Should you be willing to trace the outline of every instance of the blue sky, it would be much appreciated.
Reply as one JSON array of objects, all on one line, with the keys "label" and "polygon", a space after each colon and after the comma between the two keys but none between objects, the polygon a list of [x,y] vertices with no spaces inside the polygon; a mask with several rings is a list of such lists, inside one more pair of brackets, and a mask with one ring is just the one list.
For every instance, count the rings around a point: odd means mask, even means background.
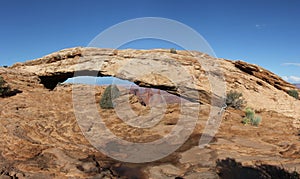
[{"label": "blue sky", "polygon": [[[10,65],[14,63],[37,58],[58,50],[65,48],[79,46],[86,46],[98,34],[111,26],[126,20],[143,17],[160,17],[173,19],[183,23],[193,28],[205,38],[214,50],[218,57],[235,60],[239,59],[262,66],[292,82],[300,82],[300,0],[198,0],[127,0],[112,0],[108,1],[94,0],[25,0],[1,0],[0,5],[0,65]],[[124,47],[137,48],[171,48],[172,44],[151,41],[147,43],[131,43]]]},{"label": "blue sky", "polygon": [[83,84],[96,85],[104,85],[115,84],[119,86],[119,85],[132,86],[137,86],[132,82],[113,77],[103,77],[85,76],[78,76],[80,77],[75,77],[67,79],[65,82],[66,83],[70,83],[74,84],[79,83]]}]

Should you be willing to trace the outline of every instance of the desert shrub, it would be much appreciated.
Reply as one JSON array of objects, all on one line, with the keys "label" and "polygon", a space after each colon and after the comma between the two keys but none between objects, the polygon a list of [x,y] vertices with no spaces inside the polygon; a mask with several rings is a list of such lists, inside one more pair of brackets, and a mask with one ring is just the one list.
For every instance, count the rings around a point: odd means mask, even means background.
[{"label": "desert shrub", "polygon": [[250,108],[246,108],[245,112],[245,116],[242,121],[243,124],[250,124],[256,126],[257,126],[261,123],[262,119],[260,116],[256,116],[254,110],[253,110]]},{"label": "desert shrub", "polygon": [[177,52],[175,48],[171,48],[170,51],[170,53],[177,54]]},{"label": "desert shrub", "polygon": [[116,85],[109,85],[105,90],[101,98],[100,103],[100,107],[103,109],[113,109],[113,107],[114,109],[113,100],[120,96],[120,92]]},{"label": "desert shrub", "polygon": [[7,85],[6,84],[6,83],[2,76],[0,76],[0,96],[2,97],[7,95],[10,91],[10,87]]},{"label": "desert shrub", "polygon": [[296,99],[299,99],[299,95],[297,90],[288,90],[288,94]]},{"label": "desert shrub", "polygon": [[250,108],[246,108],[245,111],[245,115],[247,115],[243,118],[242,123],[247,124],[251,123],[251,120],[253,120],[255,115],[255,112]]},{"label": "desert shrub", "polygon": [[260,124],[262,119],[261,116],[255,116],[251,123],[252,125],[257,126]]},{"label": "desert shrub", "polygon": [[236,91],[231,91],[227,94],[226,99],[226,104],[228,107],[232,107],[236,109],[240,109],[242,108],[244,103],[244,99],[241,97],[243,96],[242,93],[240,93]]},{"label": "desert shrub", "polygon": [[246,108],[245,112],[246,116],[246,118],[253,119],[255,116],[255,112],[250,108]]}]

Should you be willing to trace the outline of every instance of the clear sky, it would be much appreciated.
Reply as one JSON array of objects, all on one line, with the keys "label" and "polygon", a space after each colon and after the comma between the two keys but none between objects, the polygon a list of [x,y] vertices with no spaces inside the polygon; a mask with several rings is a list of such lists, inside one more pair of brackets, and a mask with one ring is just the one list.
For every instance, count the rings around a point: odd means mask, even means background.
[{"label": "clear sky", "polygon": [[[239,59],[262,66],[292,82],[300,82],[300,0],[294,0],[171,0],[58,0],[0,0],[0,65],[10,65],[14,63],[41,57],[52,52],[65,48],[80,46],[86,46],[99,33],[113,25],[129,19],[143,17],[160,17],[173,19],[183,23],[193,28],[205,38],[214,50],[218,57],[235,60]],[[135,48],[169,48],[168,43],[149,44],[142,47],[137,42],[128,47]]]}]

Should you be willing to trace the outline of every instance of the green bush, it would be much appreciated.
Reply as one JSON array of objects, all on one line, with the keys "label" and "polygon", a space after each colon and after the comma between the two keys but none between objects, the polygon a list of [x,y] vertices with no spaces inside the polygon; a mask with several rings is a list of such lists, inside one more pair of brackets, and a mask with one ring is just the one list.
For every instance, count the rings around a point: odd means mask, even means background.
[{"label": "green bush", "polygon": [[0,76],[0,96],[2,97],[7,95],[10,91],[10,87],[7,85],[6,84],[6,83],[2,76]]},{"label": "green bush", "polygon": [[255,116],[251,123],[252,125],[257,126],[261,123],[262,118],[259,116]]},{"label": "green bush", "polygon": [[262,119],[260,116],[256,116],[254,111],[250,108],[246,108],[245,113],[246,116],[243,118],[242,123],[245,124],[250,124],[256,126],[257,126],[261,123]]},{"label": "green bush", "polygon": [[100,107],[103,109],[113,109],[114,107],[113,100],[119,97],[120,96],[120,92],[116,85],[109,85],[105,90],[101,98],[100,103]]},{"label": "green bush", "polygon": [[241,97],[243,96],[242,93],[240,93],[236,91],[231,91],[227,94],[226,99],[226,104],[228,107],[232,107],[236,109],[241,109],[243,107],[244,103],[244,99]]},{"label": "green bush", "polygon": [[171,48],[170,51],[170,53],[177,54],[177,52],[175,48]]},{"label": "green bush", "polygon": [[297,90],[288,90],[288,94],[296,99],[299,99],[299,95]]},{"label": "green bush", "polygon": [[255,116],[255,112],[250,108],[246,108],[245,112],[246,118],[253,119]]}]

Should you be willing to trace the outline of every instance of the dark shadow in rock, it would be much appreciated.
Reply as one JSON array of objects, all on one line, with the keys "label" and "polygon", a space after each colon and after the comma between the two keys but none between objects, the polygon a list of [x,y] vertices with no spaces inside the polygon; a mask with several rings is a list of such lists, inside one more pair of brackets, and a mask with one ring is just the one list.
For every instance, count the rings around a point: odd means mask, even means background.
[{"label": "dark shadow in rock", "polygon": [[241,163],[237,162],[233,159],[227,158],[228,159],[221,160],[217,160],[217,172],[220,178],[223,179],[276,179],[299,179],[300,175],[296,172],[291,172],[291,173],[284,169],[277,166],[268,165],[248,166],[243,166]]},{"label": "dark shadow in rock", "polygon": [[[62,83],[69,79],[76,77],[85,77],[89,76],[92,77],[103,77],[108,76],[100,73],[102,72],[96,71],[84,70],[82,71],[70,72],[60,73],[56,73],[49,75],[43,76],[39,76],[40,80],[40,83],[44,85],[44,87],[50,90],[52,90],[60,83]],[[82,84],[84,84],[83,82]]]},{"label": "dark shadow in rock", "polygon": [[6,91],[1,94],[3,95],[0,95],[0,97],[4,97],[2,98],[14,96],[20,93],[22,93],[22,91],[17,89],[12,90],[8,89],[6,90],[4,90]]},{"label": "dark shadow in rock", "polygon": [[[120,163],[120,162],[113,159],[108,158],[104,160],[103,159],[103,158],[97,160],[97,159],[95,155],[90,155],[86,158],[82,159],[79,160],[83,163],[87,163],[91,164],[94,163],[94,165],[90,165],[88,166],[92,166],[90,170],[86,167],[84,168],[83,166],[79,165],[76,166],[79,170],[85,173],[96,175],[94,174],[101,174],[97,177],[102,178],[113,178],[140,179],[144,179],[148,178],[144,172],[142,170],[143,165],[138,164],[126,163]],[[100,162],[97,161],[102,161],[100,165]]]},{"label": "dark shadow in rock", "polygon": [[45,88],[52,90],[56,87],[58,83],[62,83],[63,82],[69,78],[73,77],[74,75],[74,73],[70,73],[72,72],[68,73],[61,73],[49,76],[39,76],[40,80],[40,83],[44,85]]},{"label": "dark shadow in rock", "polygon": [[5,95],[9,97],[11,96],[14,96],[18,94],[23,92],[23,91],[16,89],[10,91]]},{"label": "dark shadow in rock", "polygon": [[112,171],[116,172],[116,174],[120,177],[124,177],[128,179],[144,179],[149,178],[144,174],[146,173],[142,172],[142,167],[140,165],[128,164],[126,164],[124,163],[119,166],[114,166],[112,167]]},{"label": "dark shadow in rock", "polygon": [[[170,164],[175,166],[180,165],[180,156],[179,154],[188,150],[195,146],[198,146],[199,140],[202,134],[192,134],[186,142],[174,152],[171,154],[159,160],[147,163],[141,163],[137,164],[133,163],[125,163],[118,161],[115,160],[108,157],[107,159],[99,158],[93,160],[97,161],[101,161],[103,163],[101,166],[102,170],[104,169],[108,170],[112,172],[114,176],[123,177],[129,179],[146,179],[150,177],[145,172],[144,170],[149,167],[158,166],[164,164]],[[110,150],[114,150],[118,152],[119,152],[118,148],[113,148],[115,144],[109,144],[113,146],[110,146]],[[79,160],[82,161],[90,161],[90,159],[85,159],[83,160]],[[218,139],[214,138],[211,142],[214,142]],[[182,177],[177,176],[176,178],[181,179]],[[78,168],[79,170],[83,168]]]}]

